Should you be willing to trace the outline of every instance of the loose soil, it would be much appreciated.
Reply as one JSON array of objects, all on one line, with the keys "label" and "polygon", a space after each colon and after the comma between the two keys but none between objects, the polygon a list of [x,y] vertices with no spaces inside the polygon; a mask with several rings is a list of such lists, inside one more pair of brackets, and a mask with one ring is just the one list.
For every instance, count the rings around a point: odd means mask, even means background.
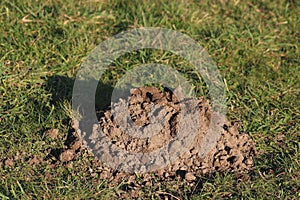
[{"label": "loose soil", "polygon": [[[147,154],[155,150],[163,147],[171,143],[178,133],[181,108],[180,103],[172,91],[168,90],[162,91],[153,87],[143,87],[131,90],[131,95],[126,99],[121,99],[113,105],[114,109],[105,111],[99,118],[99,127],[103,132],[112,142],[116,147],[129,152]],[[238,132],[238,124],[232,124],[226,119],[220,130],[220,136],[214,147],[204,157],[198,156],[201,149],[202,142],[209,128],[212,110],[208,100],[198,99],[185,99],[184,101],[193,104],[192,110],[198,110],[199,116],[199,121],[201,125],[192,143],[187,151],[183,152],[177,159],[170,163],[162,169],[158,169],[149,173],[141,173],[145,184],[151,185],[151,179],[159,177],[162,180],[167,180],[180,178],[189,182],[195,182],[199,176],[213,173],[217,171],[238,172],[248,172],[253,166],[253,158],[256,154],[255,144],[247,134],[242,134]],[[130,173],[122,172],[122,168],[118,170],[109,167],[98,160],[99,177],[105,179],[109,178],[114,182],[119,183],[124,180],[135,183],[136,173]],[[81,146],[80,138],[82,134],[77,121],[74,121],[74,140],[67,150],[63,151],[60,155],[61,162],[68,162],[72,160],[77,149],[82,148],[86,148],[86,144]],[[126,131],[130,125],[125,124],[123,115],[119,118],[115,114],[120,111],[129,115],[132,121],[132,125],[143,129],[146,136],[138,138],[128,134]],[[146,127],[155,122],[150,118],[154,115],[165,120],[163,126],[156,130],[155,126],[150,129],[153,131],[146,131]],[[91,151],[100,158],[102,154],[101,148]],[[93,129],[92,138],[95,138],[99,133],[99,129]],[[124,106],[124,104],[128,105],[127,111],[117,109]],[[123,167],[130,167],[130,164],[123,163]]]}]

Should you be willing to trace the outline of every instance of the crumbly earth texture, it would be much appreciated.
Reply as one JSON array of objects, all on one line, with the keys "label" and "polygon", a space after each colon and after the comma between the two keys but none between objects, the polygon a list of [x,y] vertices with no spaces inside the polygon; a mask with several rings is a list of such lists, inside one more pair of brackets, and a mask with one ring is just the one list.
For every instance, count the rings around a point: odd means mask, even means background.
[{"label": "crumbly earth texture", "polygon": [[[212,113],[212,110],[208,100],[198,99],[185,99],[186,102],[191,101],[200,115],[198,121],[201,125],[192,143],[187,150],[181,154],[178,158],[167,164],[164,168],[155,170],[151,172],[140,173],[139,178],[143,183],[137,183],[137,173],[129,173],[109,167],[105,163],[101,163],[101,159],[97,160],[97,172],[100,179],[106,179],[114,183],[118,184],[125,180],[129,184],[152,185],[153,179],[165,181],[167,180],[182,179],[189,183],[196,182],[198,177],[218,171],[235,172],[248,172],[253,166],[253,158],[256,154],[255,144],[247,134],[243,134],[238,132],[237,124],[233,124],[226,120],[221,129],[219,139],[211,150],[203,157],[198,156],[203,139],[208,130]],[[125,125],[121,118],[115,115],[114,111],[110,110],[105,111],[99,118],[99,122],[98,126],[108,139],[112,141],[113,145],[127,152],[140,153],[147,154],[157,149],[164,147],[174,140],[179,130],[179,124],[181,110],[179,101],[173,93],[169,90],[162,91],[153,87],[142,87],[131,90],[131,94],[126,100],[122,99],[113,106],[118,110],[118,106],[124,104],[128,105],[128,109],[123,112],[129,116],[132,121],[132,125],[143,129],[146,134],[144,137],[136,137],[127,133],[125,128],[120,127]],[[78,121],[74,120],[73,124],[74,132],[74,136],[73,141],[69,144],[67,149],[60,153],[59,158],[61,162],[69,162],[74,158],[74,154],[80,149],[86,149],[86,144],[81,145],[81,139],[85,134],[80,128]],[[152,132],[146,129],[149,124],[153,123],[152,114],[164,121],[156,131],[155,126],[151,128]],[[96,155],[101,153],[101,149],[98,145],[99,149],[93,149],[92,152]],[[92,136],[99,134],[99,129],[93,129]]]}]

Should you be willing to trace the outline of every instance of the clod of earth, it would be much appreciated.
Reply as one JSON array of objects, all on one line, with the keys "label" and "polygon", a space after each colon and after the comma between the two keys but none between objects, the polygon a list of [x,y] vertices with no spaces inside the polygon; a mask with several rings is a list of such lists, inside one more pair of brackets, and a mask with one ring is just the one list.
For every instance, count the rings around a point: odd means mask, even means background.
[{"label": "clod of earth", "polygon": [[67,149],[69,150],[64,151],[60,154],[59,159],[61,162],[67,162],[72,160],[75,156],[75,151],[71,149]]},{"label": "clod of earth", "polygon": [[[216,144],[205,157],[199,157],[198,154],[201,148],[201,142],[208,130],[212,113],[212,110],[208,100],[198,99],[193,100],[199,112],[199,117],[201,126],[195,138],[187,151],[182,153],[175,161],[162,168],[150,173],[141,174],[146,184],[151,184],[152,177],[158,177],[163,180],[167,180],[179,178],[185,179],[188,182],[195,182],[199,176],[205,174],[210,174],[217,171],[240,172],[247,172],[253,167],[253,158],[256,154],[255,144],[247,134],[242,134],[238,132],[237,124],[232,124],[226,119],[220,132],[220,137]],[[158,131],[153,133],[149,132],[147,136],[142,138],[138,138],[127,134],[118,122],[120,122],[114,115],[114,111],[110,110],[105,111],[99,119],[99,125],[104,134],[112,141],[114,145],[123,150],[131,152],[140,152],[146,154],[166,145],[175,137],[178,131],[178,123],[181,110],[176,97],[170,90],[162,91],[153,87],[141,87],[131,91],[131,95],[126,99],[122,99],[114,104],[116,108],[125,102],[128,106],[127,114],[132,120],[135,126],[146,128],[149,124],[153,123],[153,119],[151,119],[151,115],[155,115],[164,119],[164,123],[160,129],[152,128],[151,130]],[[99,177],[104,179],[108,179],[119,183],[125,179],[134,183],[135,175],[111,168],[102,163],[100,158],[98,163]],[[81,144],[78,139],[84,134],[80,129],[78,121],[74,120],[73,127],[77,136],[75,148],[70,147],[69,150],[64,151],[60,156],[60,160],[64,162],[71,161],[74,157],[75,151]],[[93,129],[92,135],[99,135],[99,130]],[[156,108],[157,104],[164,109],[160,109]],[[93,149],[92,152],[97,154],[97,149]],[[86,143],[83,143],[85,147],[89,148]]]},{"label": "clod of earth", "polygon": [[45,130],[44,135],[51,138],[52,139],[57,139],[58,138],[59,130],[57,129],[50,129],[46,131]]}]

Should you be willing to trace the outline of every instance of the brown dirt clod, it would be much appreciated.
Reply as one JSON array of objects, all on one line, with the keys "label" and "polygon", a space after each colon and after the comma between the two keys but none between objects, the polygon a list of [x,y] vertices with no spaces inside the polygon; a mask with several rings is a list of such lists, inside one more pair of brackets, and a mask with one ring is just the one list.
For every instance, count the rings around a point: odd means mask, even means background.
[{"label": "brown dirt clod", "polygon": [[67,162],[73,160],[75,156],[75,151],[71,149],[68,149],[64,151],[59,155],[59,160],[62,162]]},{"label": "brown dirt clod", "polygon": [[14,160],[9,158],[7,159],[5,159],[4,162],[4,166],[11,167],[14,165]]},{"label": "brown dirt clod", "polygon": [[51,138],[52,139],[57,139],[58,137],[59,130],[57,129],[50,129],[46,131],[45,130],[44,135],[45,135]]}]

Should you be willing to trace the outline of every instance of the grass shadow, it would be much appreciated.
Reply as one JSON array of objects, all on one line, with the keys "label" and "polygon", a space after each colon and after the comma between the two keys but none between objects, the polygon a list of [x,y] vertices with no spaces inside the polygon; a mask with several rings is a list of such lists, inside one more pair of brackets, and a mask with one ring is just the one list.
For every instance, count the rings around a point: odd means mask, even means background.
[{"label": "grass shadow", "polygon": [[[44,84],[44,89],[51,93],[51,98],[50,103],[55,104],[53,105],[58,105],[64,102],[65,101],[71,102],[73,93],[73,88],[75,80],[76,79],[65,76],[55,75],[53,76],[47,77],[47,81],[45,85]],[[95,110],[98,111],[102,111],[106,110],[109,106],[111,101],[111,98],[114,87],[112,84],[103,83],[102,81],[99,81],[97,86],[97,90],[95,96]],[[89,85],[89,82],[86,82],[85,85]]]}]

